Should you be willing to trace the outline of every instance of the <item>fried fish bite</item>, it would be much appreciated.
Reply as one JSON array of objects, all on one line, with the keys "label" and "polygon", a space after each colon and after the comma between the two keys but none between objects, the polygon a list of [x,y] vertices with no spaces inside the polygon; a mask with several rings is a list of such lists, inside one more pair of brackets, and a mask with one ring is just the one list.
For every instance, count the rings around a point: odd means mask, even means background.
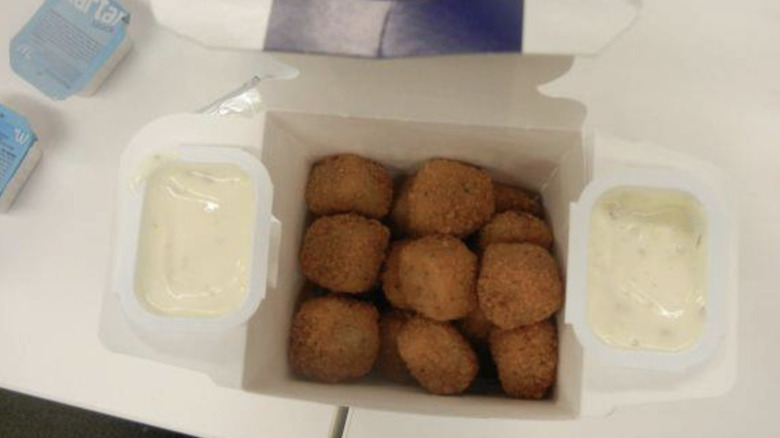
[{"label": "fried fish bite", "polygon": [[408,307],[431,319],[445,321],[462,318],[477,306],[476,290],[476,280],[478,264],[477,256],[469,250],[463,242],[451,236],[441,235],[431,235],[411,241],[402,248],[399,257],[399,273],[401,292]]},{"label": "fried fish bite", "polygon": [[459,320],[457,325],[466,338],[474,344],[479,344],[487,342],[490,332],[495,326],[484,314],[484,312],[477,306],[474,310],[467,315],[463,319]]},{"label": "fried fish bite", "polygon": [[379,317],[377,310],[369,303],[333,296],[310,299],[303,303],[293,319],[290,336],[289,357],[292,368],[305,378],[328,383],[333,383],[358,378],[370,372],[377,358],[380,346]]},{"label": "fried fish bite", "polygon": [[393,194],[393,182],[388,172],[382,165],[354,154],[342,154],[328,157],[320,161],[313,166],[310,172],[305,192],[306,203],[311,211],[317,215],[328,215],[344,213],[354,213],[373,218],[382,218],[388,214],[391,206]]},{"label": "fried fish bite", "polygon": [[496,207],[495,212],[500,213],[512,210],[525,212],[538,217],[544,217],[544,210],[542,205],[541,198],[538,194],[530,192],[521,188],[500,183],[494,183],[494,187],[495,203]]},{"label": "fried fish bite", "polygon": [[400,261],[400,255],[402,248],[408,244],[408,241],[396,241],[391,244],[385,262],[383,271],[381,277],[382,287],[386,298],[393,307],[400,309],[410,309],[409,305],[402,292],[400,285],[399,267]]},{"label": "fried fish bite", "polygon": [[380,374],[389,379],[398,383],[405,383],[411,381],[412,378],[398,350],[398,336],[406,322],[409,320],[409,316],[401,312],[393,312],[382,315],[380,322],[380,334],[381,344],[378,358],[375,367]]},{"label": "fried fish bite", "polygon": [[548,249],[552,247],[553,241],[553,235],[551,230],[547,223],[537,217],[527,213],[512,211],[507,211],[496,215],[483,227],[479,230],[478,245],[483,249],[494,243],[532,243]]},{"label": "fried fish bite", "polygon": [[494,192],[491,178],[485,171],[470,165],[449,159],[434,159],[427,162],[411,179],[404,183],[391,213],[392,217],[399,226],[411,235],[418,236],[433,234],[447,234],[463,237],[475,231],[491,218],[495,209]]},{"label": "fried fish bite", "polygon": [[490,336],[490,350],[498,371],[498,376],[502,387],[506,394],[513,397],[532,399],[540,399],[544,397],[555,382],[558,357],[558,341],[556,325],[548,319],[534,324],[509,330],[494,330]]},{"label": "fried fish bite", "polygon": [[419,316],[412,319],[405,324],[398,336],[398,346],[400,354],[411,374],[423,388],[434,394],[445,395],[458,394],[465,391],[478,373],[479,365],[477,356],[468,342],[450,323],[433,321]]},{"label": "fried fish bite", "polygon": [[300,262],[304,275],[315,284],[335,292],[360,293],[369,290],[376,282],[381,265],[384,259],[390,236],[389,230],[378,221],[351,214],[322,217],[314,221],[305,234],[303,245],[300,254]]},{"label": "fried fish bite", "polygon": [[506,244],[500,243],[488,246],[483,253],[481,270],[478,281],[478,294],[480,307],[488,319],[500,328],[509,329],[541,321],[549,317],[563,305],[563,286],[556,262],[548,251],[536,245],[530,244]]}]

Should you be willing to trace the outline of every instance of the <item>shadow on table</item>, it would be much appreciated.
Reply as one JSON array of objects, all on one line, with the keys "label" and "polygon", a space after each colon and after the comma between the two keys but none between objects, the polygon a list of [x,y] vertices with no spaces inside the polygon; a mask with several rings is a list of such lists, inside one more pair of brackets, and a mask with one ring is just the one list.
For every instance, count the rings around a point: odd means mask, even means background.
[{"label": "shadow on table", "polygon": [[7,438],[93,438],[190,438],[184,435],[113,417],[28,396],[0,389],[0,437]]}]

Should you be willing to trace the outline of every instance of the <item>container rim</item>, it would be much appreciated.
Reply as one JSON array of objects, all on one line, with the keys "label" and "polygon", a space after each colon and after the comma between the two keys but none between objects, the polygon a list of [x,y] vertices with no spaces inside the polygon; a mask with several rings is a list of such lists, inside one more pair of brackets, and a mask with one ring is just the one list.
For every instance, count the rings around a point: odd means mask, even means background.
[{"label": "container rim", "polygon": [[[670,169],[650,168],[632,168],[632,169],[596,179],[587,185],[577,202],[571,205],[571,231],[569,251],[565,320],[573,326],[576,335],[586,353],[606,364],[620,367],[663,371],[680,372],[706,361],[712,354],[725,334],[725,297],[726,282],[724,277],[728,271],[728,254],[731,230],[727,225],[727,218],[723,200],[711,187],[689,174]],[[628,187],[677,190],[693,196],[701,205],[707,216],[708,231],[707,316],[702,334],[693,346],[678,352],[631,350],[610,346],[599,339],[592,330],[587,320],[587,285],[588,243],[591,221],[591,213],[595,203],[607,192],[618,187]]]},{"label": "container rim", "polygon": [[269,274],[269,254],[272,226],[272,216],[273,186],[267,170],[255,156],[237,147],[197,145],[179,145],[165,149],[156,150],[142,158],[146,159],[156,156],[166,157],[160,163],[176,160],[195,163],[222,163],[235,165],[242,169],[251,179],[255,188],[254,194],[256,207],[252,233],[252,246],[250,262],[249,286],[243,305],[231,312],[214,318],[170,316],[159,315],[146,308],[139,300],[135,292],[135,276],[139,238],[146,188],[145,178],[139,178],[132,181],[120,180],[121,202],[120,210],[126,212],[125,221],[118,234],[115,267],[113,277],[114,290],[118,293],[123,310],[132,321],[144,327],[155,330],[183,332],[223,331],[245,323],[256,311],[265,296]]}]

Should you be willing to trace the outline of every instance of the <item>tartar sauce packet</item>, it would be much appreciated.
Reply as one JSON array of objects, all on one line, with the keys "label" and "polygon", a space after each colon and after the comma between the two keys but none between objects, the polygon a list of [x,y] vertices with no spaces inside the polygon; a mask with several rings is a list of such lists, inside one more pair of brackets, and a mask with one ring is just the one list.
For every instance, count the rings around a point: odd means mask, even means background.
[{"label": "tartar sauce packet", "polygon": [[52,99],[61,100],[75,94],[90,95],[97,89],[130,49],[131,43],[126,33],[131,15],[115,0],[46,0],[35,14],[12,40],[9,53],[12,68],[20,76]]},{"label": "tartar sauce packet", "polygon": [[37,137],[25,118],[0,104],[0,213],[8,210],[17,194],[41,157],[40,148],[36,145]]}]

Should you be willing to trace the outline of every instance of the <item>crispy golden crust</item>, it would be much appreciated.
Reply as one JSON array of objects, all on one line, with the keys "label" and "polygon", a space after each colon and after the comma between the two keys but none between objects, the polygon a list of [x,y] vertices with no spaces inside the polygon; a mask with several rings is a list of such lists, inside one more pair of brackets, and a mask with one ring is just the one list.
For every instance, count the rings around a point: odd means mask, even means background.
[{"label": "crispy golden crust", "polygon": [[303,303],[293,319],[290,337],[289,357],[292,368],[301,375],[307,378],[323,382],[334,383],[363,376],[370,372],[378,355],[380,345],[378,311],[370,304],[344,298],[330,296],[310,300]]},{"label": "crispy golden crust", "polygon": [[483,254],[481,271],[478,282],[478,290],[479,304],[488,319],[500,328],[509,329],[541,321],[549,317],[563,305],[563,287],[555,260],[547,250],[532,244],[494,244],[487,247]]},{"label": "crispy golden crust", "polygon": [[386,169],[378,163],[353,154],[344,154],[327,157],[315,164],[311,170],[305,192],[305,199],[310,210],[317,215],[328,215],[342,213],[355,213],[374,218],[380,218],[386,216],[390,209],[393,193],[393,183]]},{"label": "crispy golden crust", "polygon": [[395,307],[399,309],[409,309],[409,305],[404,296],[400,287],[399,265],[400,259],[400,255],[402,248],[408,244],[408,241],[397,241],[392,243],[388,252],[381,277],[384,294],[388,301]]},{"label": "crispy golden crust", "polygon": [[490,336],[490,351],[497,366],[500,383],[502,387],[507,394],[513,397],[536,399],[543,398],[555,381],[558,358],[558,343],[556,326],[553,322],[546,320],[538,323],[509,330],[494,330]]},{"label": "crispy golden crust", "polygon": [[306,233],[300,255],[300,261],[304,275],[315,284],[336,292],[359,293],[370,289],[376,282],[379,270],[383,261],[390,235],[389,230],[378,221],[350,214],[318,218],[309,228]]},{"label": "crispy golden crust", "polygon": [[467,236],[488,221],[495,209],[492,181],[486,172],[473,166],[456,161],[443,159],[434,159],[426,163],[402,188],[392,212],[393,219],[411,235],[448,234],[459,236]]},{"label": "crispy golden crust", "polygon": [[494,328],[494,324],[488,320],[481,309],[477,306],[476,308],[462,319],[458,321],[458,327],[465,337],[474,344],[478,344],[487,342],[490,332]]},{"label": "crispy golden crust", "polygon": [[544,213],[541,198],[538,194],[527,191],[518,187],[498,183],[494,183],[494,188],[496,213],[499,213],[511,210],[526,212],[538,217],[543,217]]},{"label": "crispy golden crust", "polygon": [[552,247],[553,241],[553,235],[549,226],[542,220],[530,214],[521,212],[512,211],[496,214],[479,232],[478,245],[483,249],[489,245],[495,243],[532,243],[548,249]]},{"label": "crispy golden crust", "polygon": [[439,235],[430,235],[410,242],[403,247],[399,257],[399,276],[402,296],[410,308],[429,318],[440,321],[454,320],[465,316],[477,306],[476,292],[477,256],[470,251],[463,242],[451,236]]},{"label": "crispy golden crust", "polygon": [[383,376],[398,383],[403,383],[410,382],[412,378],[399,352],[397,338],[402,328],[409,318],[408,315],[398,312],[394,312],[383,315],[380,320],[380,333],[381,345],[378,358],[376,364],[377,371]]},{"label": "crispy golden crust", "polygon": [[394,235],[404,235],[408,234],[409,226],[409,193],[413,180],[413,176],[407,176],[399,180],[396,186],[395,197],[390,215],[392,222]]},{"label": "crispy golden crust", "polygon": [[406,323],[398,336],[398,344],[399,352],[409,371],[423,388],[434,394],[444,395],[459,394],[467,389],[477,374],[479,367],[478,358],[466,339],[453,327],[448,323],[438,322],[419,317],[415,317]]}]

